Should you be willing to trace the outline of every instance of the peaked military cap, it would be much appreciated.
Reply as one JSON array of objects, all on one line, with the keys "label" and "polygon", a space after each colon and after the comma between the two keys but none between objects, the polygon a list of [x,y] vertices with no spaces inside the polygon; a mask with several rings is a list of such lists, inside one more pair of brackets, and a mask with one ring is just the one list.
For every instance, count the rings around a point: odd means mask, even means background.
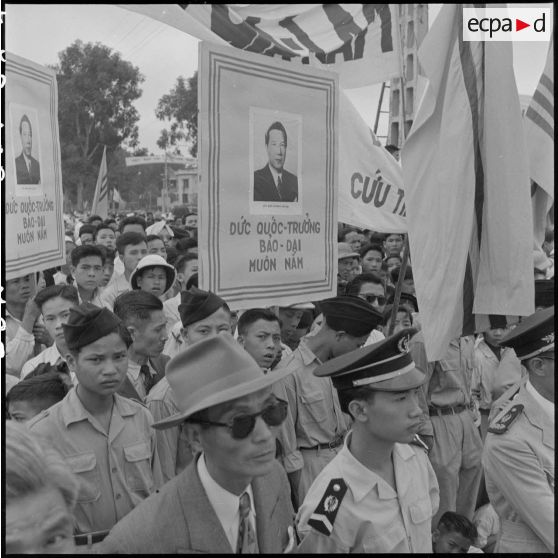
[{"label": "peaked military cap", "polygon": [[554,349],[554,306],[540,310],[522,320],[518,326],[516,327],[501,340],[501,345],[513,348],[517,356],[521,360],[525,360]]},{"label": "peaked military cap", "polygon": [[341,295],[336,297],[323,300],[319,304],[319,309],[323,313],[329,327],[337,331],[344,331],[352,336],[359,337],[369,334],[375,328],[383,322],[383,315],[379,312],[370,304],[366,301],[354,295]]},{"label": "peaked military cap", "polygon": [[314,375],[320,377],[331,377],[334,387],[340,391],[357,387],[368,386],[376,390],[389,391],[405,391],[416,388],[423,384],[426,378],[424,374],[416,368],[408,349],[408,341],[418,330],[414,328],[407,328],[375,344],[357,349],[346,354],[330,360],[319,366],[314,370]]}]

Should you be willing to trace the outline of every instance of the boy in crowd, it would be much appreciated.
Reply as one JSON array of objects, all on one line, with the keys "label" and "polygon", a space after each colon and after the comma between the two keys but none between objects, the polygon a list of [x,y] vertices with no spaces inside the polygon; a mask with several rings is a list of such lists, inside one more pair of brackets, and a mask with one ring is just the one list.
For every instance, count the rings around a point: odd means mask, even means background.
[{"label": "boy in crowd", "polygon": [[104,272],[105,257],[100,247],[92,245],[77,246],[73,251],[71,256],[72,262],[71,272],[74,278],[79,297],[79,303],[83,302],[87,302],[100,307],[102,306],[101,297],[101,284]]},{"label": "boy in crowd", "polygon": [[453,512],[448,511],[443,514],[432,534],[432,544],[434,553],[444,554],[461,553],[471,553],[471,547],[475,548],[474,552],[482,552],[473,546],[477,538],[477,530],[474,524],[466,517]]},{"label": "boy in crowd", "polygon": [[100,548],[102,553],[183,553],[198,552],[218,555],[230,553],[250,554],[263,553],[281,553],[293,545],[292,519],[293,511],[289,499],[288,484],[284,472],[275,459],[275,437],[277,429],[286,416],[286,404],[273,396],[270,385],[290,373],[285,370],[265,375],[250,355],[235,342],[230,335],[225,334],[201,341],[172,359],[167,368],[167,378],[175,394],[179,411],[154,425],[157,429],[184,425],[189,442],[196,451],[196,457],[187,469],[166,484],[115,526]]},{"label": "boy in crowd", "polygon": [[151,428],[153,418],[143,405],[115,394],[125,377],[128,363],[127,354],[129,335],[120,320],[107,309],[83,304],[70,310],[70,318],[63,328],[69,353],[67,359],[70,370],[76,374],[78,383],[63,400],[35,417],[29,423],[29,429],[51,443],[82,482],[75,513],[76,545],[101,541],[111,527],[157,488],[162,482],[154,432]]},{"label": "boy in crowd", "polygon": [[278,354],[281,350],[281,334],[279,318],[269,309],[254,308],[246,311],[241,315],[237,323],[238,335],[238,341],[244,348],[256,361],[263,371],[267,373],[270,369]]},{"label": "boy in crowd", "polygon": [[6,397],[6,403],[9,415],[12,420],[19,422],[27,422],[44,410],[64,399],[69,389],[68,385],[62,380],[59,373],[54,370],[37,376],[29,377],[21,381],[10,390]]},{"label": "boy in crowd", "polygon": [[341,450],[317,476],[310,488],[297,516],[298,532],[304,538],[297,551],[304,553],[432,553],[431,519],[437,509],[439,501],[438,487],[434,471],[424,450],[410,444],[420,427],[422,414],[418,393],[426,377],[414,364],[406,346],[415,329],[407,329],[376,344],[352,351],[318,366],[313,373],[315,377],[331,380],[339,398],[341,410],[352,417],[352,426]]},{"label": "boy in crowd", "polygon": [[[35,296],[35,303],[41,312],[45,326],[54,343],[39,354],[25,363],[22,368],[21,375],[22,379],[32,372],[39,364],[46,363],[54,365],[65,364],[68,351],[63,329],[63,325],[68,322],[71,309],[76,307],[79,303],[78,293],[75,287],[68,285],[54,285],[43,289]],[[94,247],[82,247],[88,249]]]},{"label": "boy in crowd", "polygon": [[197,274],[198,270],[198,257],[194,254],[184,254],[177,257],[174,264],[177,274],[177,282],[179,285],[179,291],[175,296],[164,301],[164,310],[167,320],[167,325],[169,332],[175,324],[180,321],[180,315],[178,309],[181,302],[181,291],[187,290],[186,284],[192,275]]},{"label": "boy in crowd", "polygon": [[165,259],[158,255],[150,254],[140,260],[137,265],[130,278],[130,284],[133,290],[141,290],[157,296],[160,300],[164,300],[164,295],[170,290],[174,283],[176,276],[176,271],[174,267],[167,263]]},{"label": "boy in crowd", "polygon": [[141,259],[147,254],[147,246],[145,238],[142,234],[135,232],[127,232],[120,235],[117,240],[117,250],[121,260],[124,270],[122,274],[117,273],[116,266],[116,258],[114,273],[112,279],[102,292],[101,297],[102,305],[112,311],[117,296],[132,289],[130,283],[130,278],[132,273]]},{"label": "boy in crowd", "polygon": [[161,256],[165,261],[167,258],[167,249],[165,244],[159,236],[155,234],[149,234],[146,238],[147,245],[148,249],[148,254],[153,254]]},{"label": "boy in crowd", "polygon": [[388,258],[391,254],[400,256],[403,248],[403,235],[396,233],[391,233],[386,236],[383,243],[384,248]]},{"label": "boy in crowd", "polygon": [[86,224],[81,227],[79,231],[79,244],[83,246],[88,245],[93,245],[95,242],[95,238],[96,228],[94,225]]},{"label": "boy in crowd", "polygon": [[[182,303],[179,307],[182,327],[181,334],[181,344],[177,345],[176,355],[198,342],[225,333],[231,333],[231,320],[230,311],[225,301],[213,293],[192,287],[189,291],[182,291]],[[192,452],[185,436],[183,427],[179,425],[174,427],[157,431],[157,442],[162,470],[165,482],[173,477],[185,468],[192,459]],[[156,421],[162,420],[178,412],[177,404],[172,390],[165,376],[152,390],[146,401],[148,407]],[[168,354],[165,347],[164,352]]]},{"label": "boy in crowd", "polygon": [[[125,233],[132,232],[139,234],[145,239],[146,235],[146,229],[147,225],[144,219],[138,216],[132,215],[120,220],[119,228],[120,236]],[[125,273],[125,265],[124,267],[122,252],[118,250],[118,257],[115,258],[114,263],[114,268],[115,274],[119,275]]]},{"label": "boy in crowd", "polygon": [[109,224],[105,223],[98,226],[95,233],[95,244],[97,245],[104,246],[112,250],[116,250],[116,237],[115,233],[113,229]]},{"label": "boy in crowd", "polygon": [[163,378],[169,357],[161,353],[168,337],[162,303],[157,297],[150,293],[136,290],[125,293],[116,298],[113,312],[122,320],[130,335],[132,342],[128,349],[128,365],[127,374],[117,393],[121,395],[143,402],[155,384]]}]

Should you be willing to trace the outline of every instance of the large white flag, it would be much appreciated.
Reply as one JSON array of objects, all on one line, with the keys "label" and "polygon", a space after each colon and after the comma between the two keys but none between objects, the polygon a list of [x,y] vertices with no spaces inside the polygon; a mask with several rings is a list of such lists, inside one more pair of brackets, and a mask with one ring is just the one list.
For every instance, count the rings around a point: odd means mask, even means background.
[{"label": "large white flag", "polygon": [[542,248],[544,240],[546,226],[553,226],[553,220],[549,218],[554,199],[554,95],[553,72],[553,40],[551,40],[544,69],[537,87],[525,114],[524,123],[529,156],[530,172],[532,183],[532,191],[533,219],[535,250],[539,255],[538,259],[550,263]]},{"label": "large white flag", "polygon": [[534,311],[534,291],[532,249],[532,218],[530,206],[528,161],[520,107],[512,64],[512,44],[508,42],[464,42],[462,36],[463,5],[445,4],[419,49],[419,61],[429,82],[414,123],[402,151],[402,160],[410,249],[427,355],[430,361],[442,358],[451,339],[501,324],[508,316],[528,315]]},{"label": "large white flag", "polygon": [[355,88],[381,82],[400,75],[397,5],[383,4],[187,4],[128,4],[120,6],[164,22],[200,39],[219,44],[227,44],[240,49],[298,61],[339,72],[341,88]]},{"label": "large white flag", "polygon": [[339,174],[338,221],[359,227],[385,233],[404,233],[407,229],[401,165],[380,143],[345,93],[340,92],[339,124]]},{"label": "large white flag", "polygon": [[106,158],[106,147],[105,145],[99,171],[92,207],[92,214],[97,215],[104,218],[108,218],[108,182]]}]

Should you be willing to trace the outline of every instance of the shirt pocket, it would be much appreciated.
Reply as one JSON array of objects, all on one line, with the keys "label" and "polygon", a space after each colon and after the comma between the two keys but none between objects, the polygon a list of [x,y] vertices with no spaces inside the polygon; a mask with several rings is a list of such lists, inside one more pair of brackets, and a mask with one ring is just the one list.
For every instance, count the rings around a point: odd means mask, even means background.
[{"label": "shirt pocket", "polygon": [[413,503],[409,507],[409,513],[412,523],[416,525],[419,525],[432,518],[432,509],[430,500],[423,499]]},{"label": "shirt pocket", "polygon": [[100,478],[95,453],[84,453],[67,456],[66,461],[69,467],[79,480],[80,486],[77,501],[79,503],[86,503],[93,502],[99,499],[101,493],[100,486]]},{"label": "shirt pocket", "polygon": [[[298,409],[299,415],[299,421],[303,424],[322,422],[328,419],[328,410],[326,406],[324,394],[318,391],[316,392],[307,392],[301,395],[302,407]],[[333,409],[329,409],[329,414],[333,414]]]},{"label": "shirt pocket", "polygon": [[362,544],[365,553],[384,553],[401,552],[403,548],[402,545],[407,537],[407,536],[403,523],[398,522],[387,528],[380,534],[371,535],[364,540]]},{"label": "shirt pocket", "polygon": [[132,490],[146,497],[154,490],[154,485],[151,467],[151,452],[150,445],[145,442],[140,442],[123,448],[124,456],[124,469],[127,486]]}]

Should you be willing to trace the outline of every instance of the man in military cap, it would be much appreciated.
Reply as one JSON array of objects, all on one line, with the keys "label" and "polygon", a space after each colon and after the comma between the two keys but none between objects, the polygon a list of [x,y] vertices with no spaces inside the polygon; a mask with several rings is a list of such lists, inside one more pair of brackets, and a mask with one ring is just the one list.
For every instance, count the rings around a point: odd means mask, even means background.
[{"label": "man in military cap", "polygon": [[80,478],[81,486],[75,510],[76,545],[98,543],[114,525],[161,485],[162,481],[154,431],[150,427],[153,422],[152,416],[142,404],[121,396],[116,393],[126,374],[128,365],[127,346],[131,340],[120,319],[107,309],[85,303],[70,309],[70,318],[63,326],[65,339],[68,350],[67,361],[70,371],[76,374],[78,383],[63,400],[33,418],[28,424],[30,430],[49,442],[63,457],[73,472]]},{"label": "man in military cap", "polygon": [[353,424],[342,449],[317,477],[308,492],[297,516],[298,531],[303,538],[298,550],[305,553],[432,553],[431,520],[438,507],[439,497],[437,481],[425,450],[410,445],[422,422],[422,411],[419,405],[419,390],[426,377],[414,364],[408,351],[408,338],[417,331],[409,327],[380,342],[333,359],[316,368],[313,375],[323,378],[330,378],[339,396],[341,409],[352,416]]},{"label": "man in military cap", "polygon": [[[214,293],[193,287],[187,291],[181,293],[181,303],[178,308],[181,318],[181,343],[179,347],[179,354],[195,343],[218,335],[223,332],[231,334],[231,313],[225,301]],[[174,427],[157,431],[157,443],[162,471],[165,482],[172,478],[186,467],[192,459],[192,453],[181,424]],[[150,391],[146,401],[148,407],[156,421],[163,420],[179,411],[174,398],[173,391],[166,378],[162,378]]]},{"label": "man in military cap", "polygon": [[210,553],[217,555],[232,553],[279,553],[294,545],[293,514],[285,472],[275,458],[275,435],[286,414],[286,403],[273,396],[270,385],[291,372],[284,370],[266,375],[251,356],[228,333],[198,342],[172,359],[167,366],[166,376],[175,396],[178,412],[155,424],[155,428],[163,429],[183,424],[190,444],[196,449],[196,458],[188,467],[114,527],[100,549],[103,553],[152,554]]},{"label": "man in military cap", "polygon": [[535,553],[554,553],[554,375],[555,371],[554,330],[554,306],[533,313],[525,319],[502,340],[500,344],[513,348],[528,372],[528,380],[522,384],[516,397],[508,402],[494,418],[489,426],[482,459],[489,498],[500,518],[501,526],[496,552]]},{"label": "man in military cap", "polygon": [[318,365],[362,346],[366,341],[370,333],[382,321],[383,316],[366,301],[354,296],[344,295],[321,301],[318,307],[325,317],[321,329],[314,335],[303,338],[295,351],[281,361],[277,369],[287,367],[295,372],[273,387],[277,396],[289,402],[289,413],[280,431],[279,438],[283,452],[283,463],[289,476],[295,507],[302,502],[309,487],[319,472],[339,452],[350,423],[350,417],[341,411],[337,395],[329,378],[319,378],[311,375]]}]

